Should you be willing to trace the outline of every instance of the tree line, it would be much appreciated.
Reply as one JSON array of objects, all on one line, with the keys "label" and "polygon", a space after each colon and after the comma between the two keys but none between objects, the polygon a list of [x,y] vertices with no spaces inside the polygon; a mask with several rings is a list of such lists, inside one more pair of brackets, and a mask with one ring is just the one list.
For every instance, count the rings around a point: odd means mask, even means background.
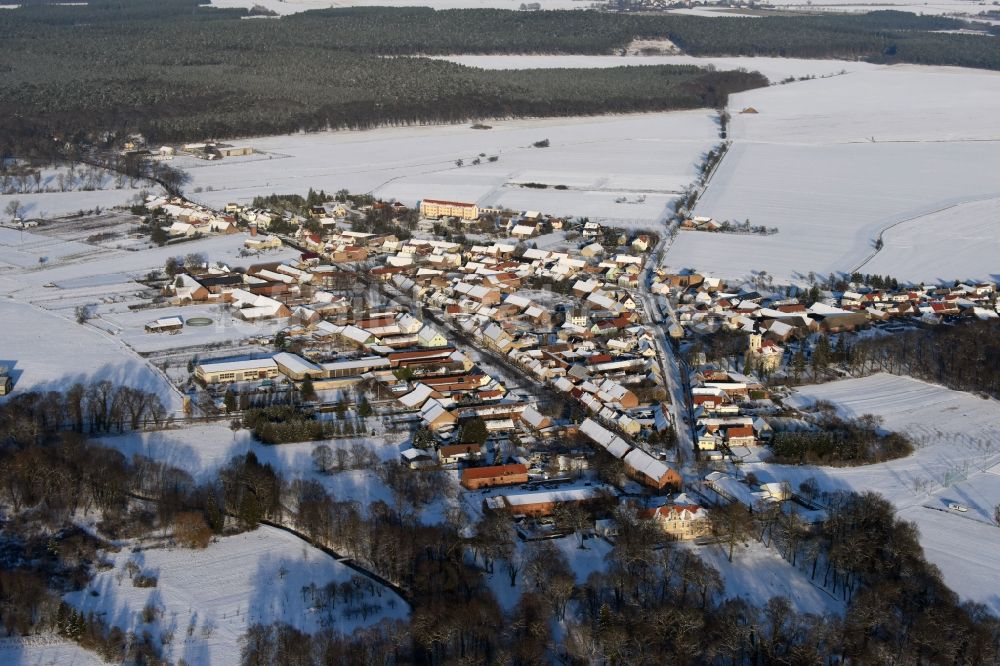
[{"label": "tree line", "polygon": [[88,383],[76,382],[63,391],[17,393],[8,398],[4,409],[0,411],[0,429],[9,438],[19,443],[27,443],[41,439],[54,430],[67,429],[77,433],[99,434],[106,433],[120,433],[149,426],[162,426],[168,422],[168,413],[158,394],[134,387],[117,385],[109,380],[96,380]]}]

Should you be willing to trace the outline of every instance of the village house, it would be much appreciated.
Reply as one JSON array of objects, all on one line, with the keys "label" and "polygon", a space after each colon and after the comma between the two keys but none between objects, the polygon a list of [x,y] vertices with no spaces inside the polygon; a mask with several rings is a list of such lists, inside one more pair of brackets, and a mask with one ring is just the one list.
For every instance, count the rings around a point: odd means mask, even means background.
[{"label": "village house", "polygon": [[710,523],[707,512],[704,508],[693,502],[686,495],[682,494],[665,504],[650,508],[642,508],[637,511],[638,517],[655,521],[658,526],[671,537],[677,540],[691,540],[708,534],[710,529]]},{"label": "village house", "polygon": [[484,500],[484,508],[495,511],[505,511],[514,516],[542,517],[554,514],[558,507],[571,505],[583,508],[589,508],[607,498],[612,497],[610,489],[595,487],[550,490],[542,492],[504,493]]},{"label": "village house", "polygon": [[481,444],[463,443],[459,444],[441,446],[438,452],[440,464],[445,465],[455,464],[463,461],[478,460],[482,455],[482,448]]}]

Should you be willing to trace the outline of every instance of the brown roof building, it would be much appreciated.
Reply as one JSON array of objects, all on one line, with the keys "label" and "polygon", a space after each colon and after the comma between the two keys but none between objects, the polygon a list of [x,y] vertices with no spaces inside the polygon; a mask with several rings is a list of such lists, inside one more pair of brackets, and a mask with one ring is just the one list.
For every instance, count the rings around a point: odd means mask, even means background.
[{"label": "brown roof building", "polygon": [[467,489],[472,490],[489,487],[520,484],[528,481],[527,467],[522,464],[510,464],[506,465],[463,469],[461,477],[461,485]]}]

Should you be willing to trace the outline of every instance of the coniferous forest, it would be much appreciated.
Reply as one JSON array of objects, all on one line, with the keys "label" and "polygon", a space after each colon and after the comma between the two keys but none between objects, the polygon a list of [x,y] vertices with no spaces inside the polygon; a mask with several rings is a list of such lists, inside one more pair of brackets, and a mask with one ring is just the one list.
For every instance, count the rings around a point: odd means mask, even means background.
[{"label": "coniferous forest", "polygon": [[152,140],[169,141],[400,123],[464,121],[482,117],[551,116],[662,110],[719,106],[730,93],[767,84],[757,73],[708,71],[691,67],[653,66],[590,70],[485,71],[420,56],[457,53],[614,53],[635,38],[668,38],[689,54],[862,58],[875,61],[944,64],[1000,69],[1000,50],[983,37],[935,32],[964,26],[960,20],[881,11],[865,15],[770,17],[751,20],[673,15],[625,15],[590,11],[518,12],[498,10],[433,10],[421,8],[366,8],[312,11],[277,19],[244,20],[247,10],[221,10],[202,5],[202,0],[135,0],[125,3],[98,1],[69,6],[32,3],[0,14],[4,56],[0,72],[0,148],[20,154],[50,149],[53,143],[93,141],[108,133],[143,132]]}]

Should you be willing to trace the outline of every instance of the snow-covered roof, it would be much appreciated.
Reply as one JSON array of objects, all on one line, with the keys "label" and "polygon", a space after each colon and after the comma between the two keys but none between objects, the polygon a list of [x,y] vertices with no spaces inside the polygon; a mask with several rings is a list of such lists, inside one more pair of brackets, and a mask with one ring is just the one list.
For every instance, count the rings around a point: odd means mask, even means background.
[{"label": "snow-covered roof", "polygon": [[201,363],[200,366],[205,373],[212,373],[229,372],[267,368],[276,368],[276,364],[272,357],[260,359],[237,360],[231,361],[209,362]]},{"label": "snow-covered roof", "polygon": [[638,472],[657,482],[669,471],[669,467],[662,462],[654,458],[650,455],[638,449],[634,449],[624,456],[623,461]]},{"label": "snow-covered roof", "polygon": [[289,369],[292,373],[302,374],[315,372],[316,373],[322,373],[322,367],[297,355],[287,352],[281,352],[273,356],[273,360],[278,364]]}]

